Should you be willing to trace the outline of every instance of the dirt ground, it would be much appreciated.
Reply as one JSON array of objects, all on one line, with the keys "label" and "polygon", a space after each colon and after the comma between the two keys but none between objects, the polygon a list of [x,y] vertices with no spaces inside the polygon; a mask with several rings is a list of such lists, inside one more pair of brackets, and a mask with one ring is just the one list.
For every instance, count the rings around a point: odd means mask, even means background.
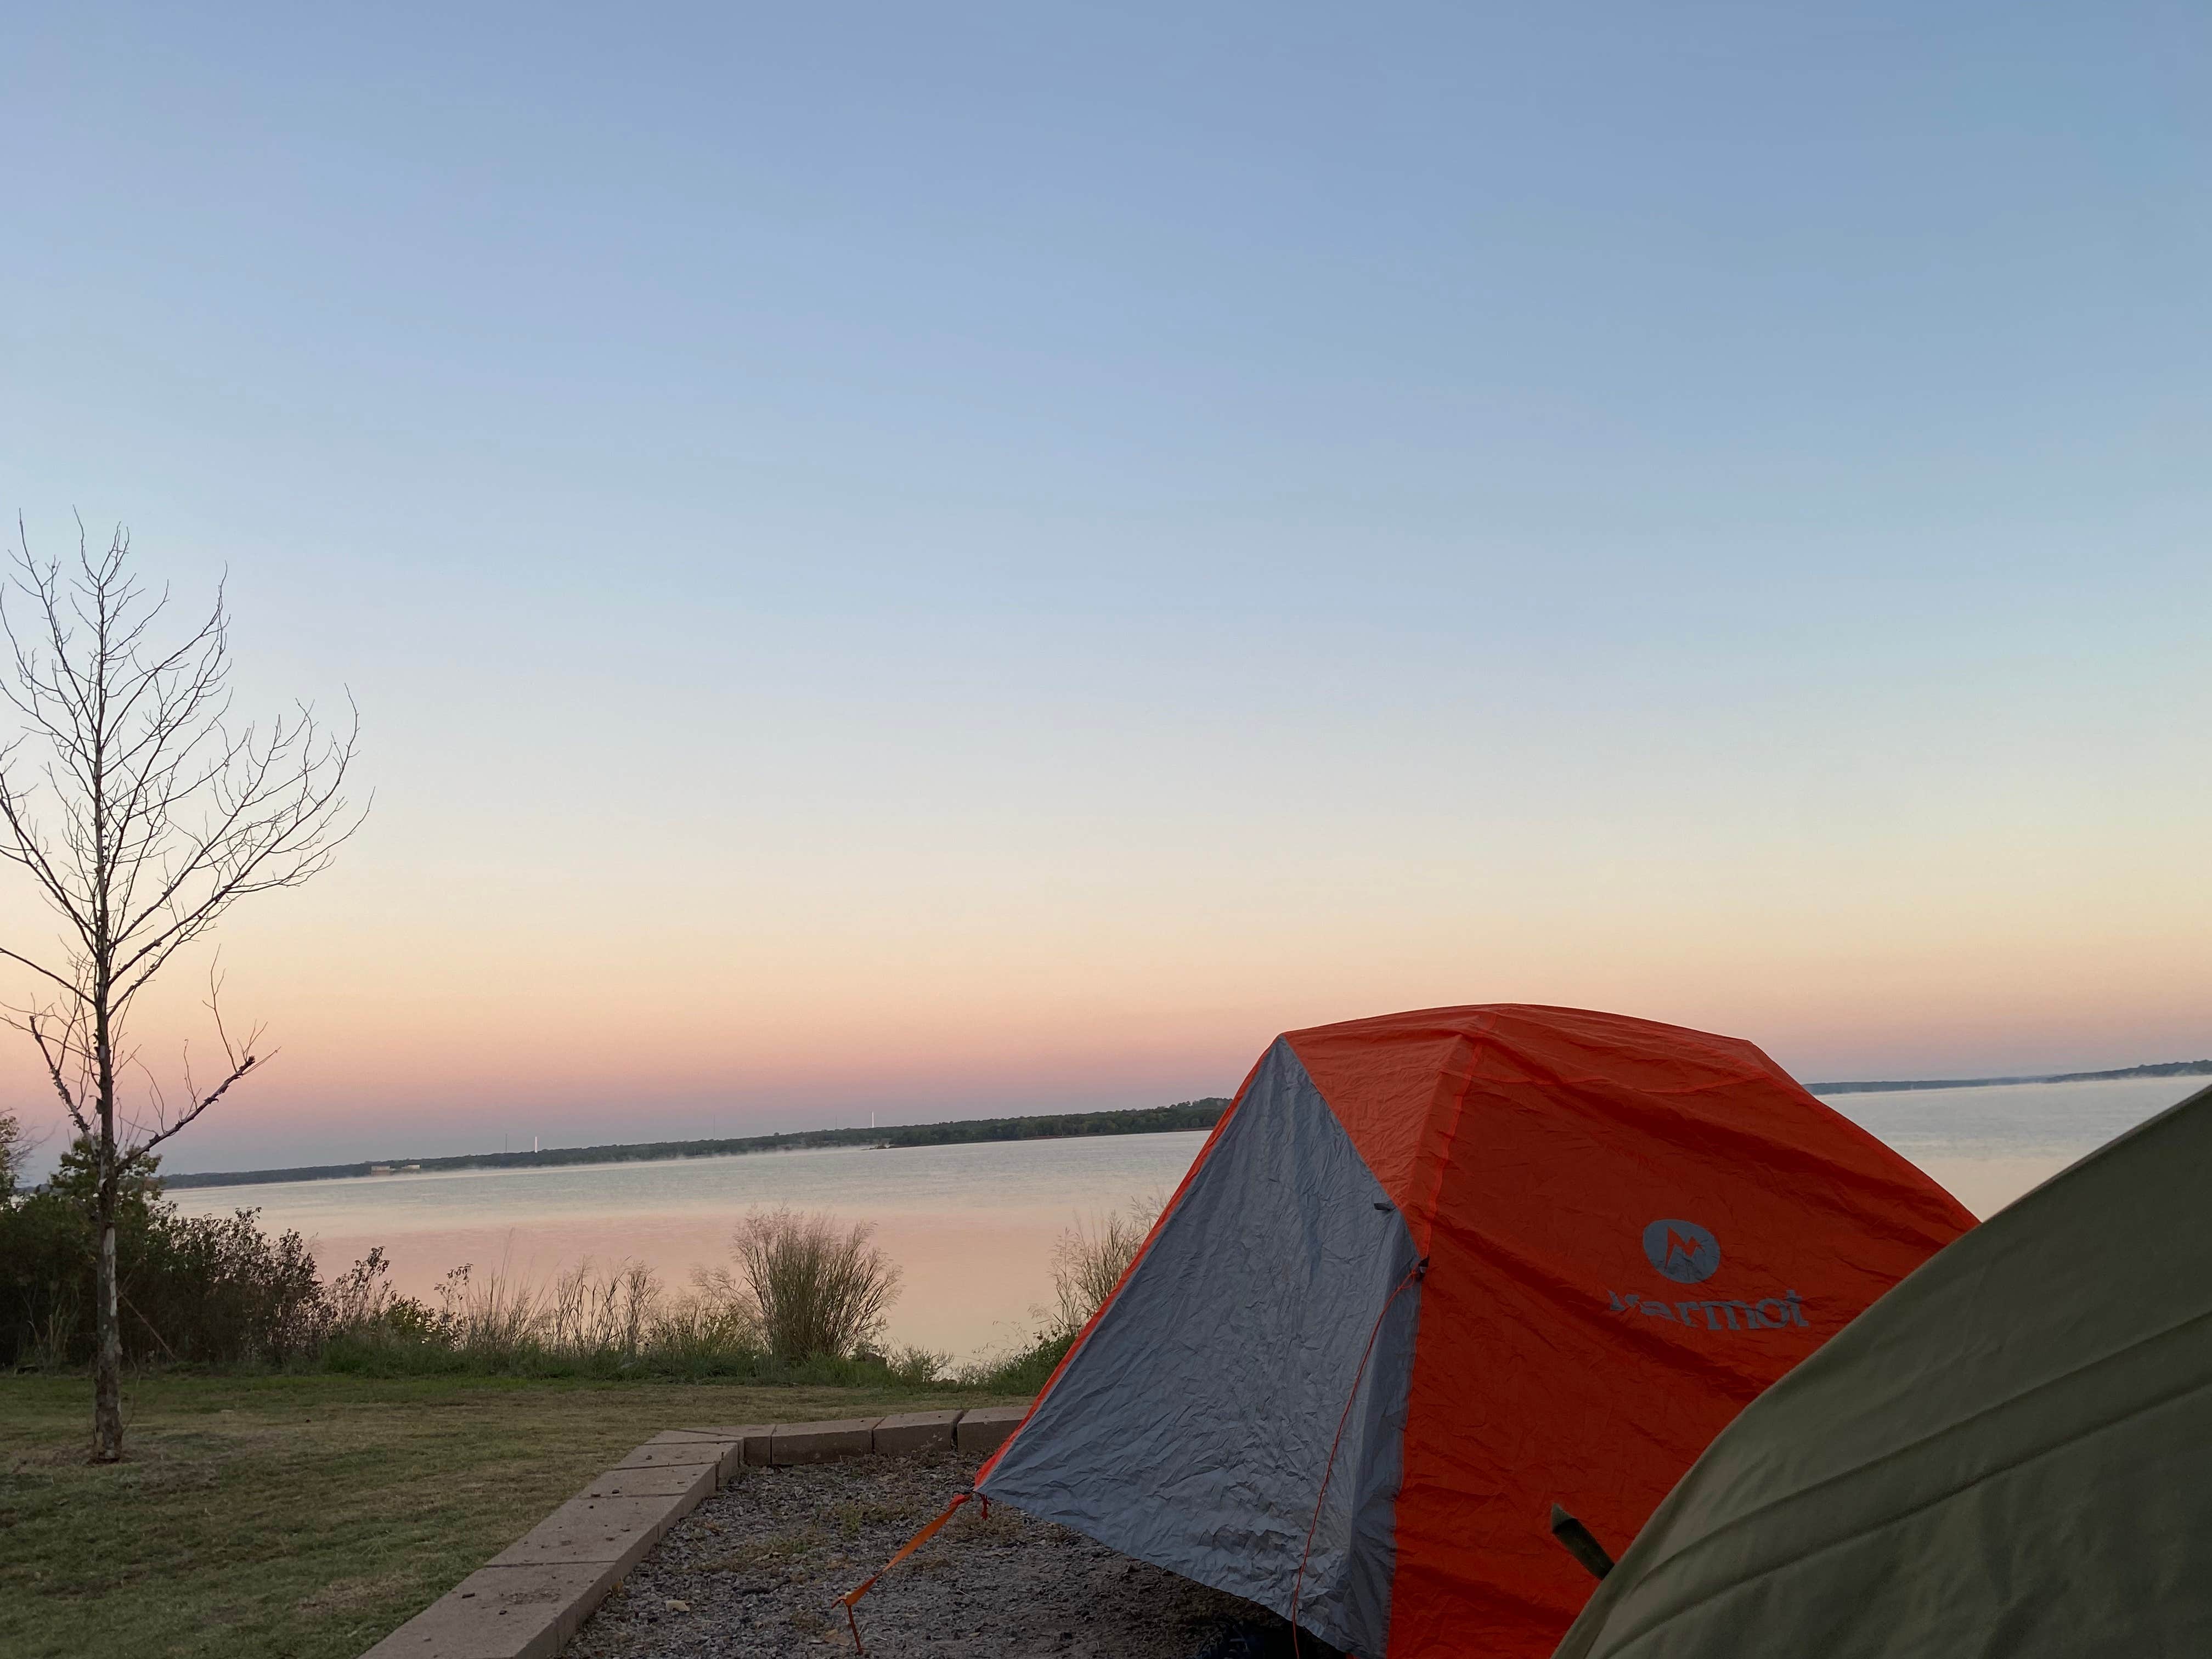
[{"label": "dirt ground", "polygon": [[[853,1650],[840,1595],[875,1571],[973,1476],[978,1459],[946,1456],[867,1459],[793,1469],[749,1469],[672,1530],[580,1632],[568,1651],[575,1659],[756,1659]],[[1121,1556],[1080,1535],[997,1504],[986,1519],[972,1500],[921,1549],[891,1571],[857,1606],[860,1636],[870,1659],[1282,1659],[1291,1652],[1286,1625],[1250,1604]],[[1330,1659],[1334,1652],[1306,1638],[1306,1659]]]}]

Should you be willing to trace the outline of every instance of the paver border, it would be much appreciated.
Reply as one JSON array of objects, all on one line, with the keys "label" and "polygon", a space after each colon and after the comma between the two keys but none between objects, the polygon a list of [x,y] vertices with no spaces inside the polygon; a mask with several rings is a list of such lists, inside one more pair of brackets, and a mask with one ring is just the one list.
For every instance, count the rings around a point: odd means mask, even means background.
[{"label": "paver border", "polygon": [[711,1426],[665,1431],[635,1449],[475,1573],[368,1649],[362,1659],[551,1659],[665,1532],[744,1467],[788,1467],[877,1455],[899,1455],[955,1447],[963,1453],[994,1449],[1012,1434],[1030,1408],[1019,1405],[800,1423]]}]

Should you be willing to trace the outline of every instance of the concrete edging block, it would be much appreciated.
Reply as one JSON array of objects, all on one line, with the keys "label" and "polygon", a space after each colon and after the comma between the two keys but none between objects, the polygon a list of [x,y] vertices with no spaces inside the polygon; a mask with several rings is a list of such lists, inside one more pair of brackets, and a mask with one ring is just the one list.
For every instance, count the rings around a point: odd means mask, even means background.
[{"label": "concrete edging block", "polygon": [[956,1446],[963,1452],[994,1450],[1010,1437],[1028,1413],[1026,1406],[975,1408],[962,1413],[956,1428]]},{"label": "concrete edging block", "polygon": [[956,1410],[896,1414],[884,1418],[876,1424],[872,1436],[872,1451],[878,1455],[903,1455],[933,1450],[951,1450],[955,1446],[955,1427],[963,1413]]},{"label": "concrete edging block", "polygon": [[539,1525],[493,1559],[493,1566],[609,1563],[623,1571],[642,1556],[674,1522],[695,1506],[695,1499],[665,1496],[574,1498],[560,1506]]},{"label": "concrete edging block", "polygon": [[720,1470],[718,1463],[706,1463],[619,1468],[603,1473],[578,1494],[578,1499],[647,1498],[682,1501],[684,1513],[717,1489]]},{"label": "concrete edging block", "polygon": [[872,1433],[878,1419],[849,1419],[776,1425],[771,1448],[771,1463],[775,1467],[788,1467],[840,1460],[869,1455],[872,1449]]},{"label": "concrete edging block", "polygon": [[620,1570],[609,1564],[561,1564],[524,1566],[489,1566],[480,1570],[370,1649],[363,1659],[551,1659],[620,1580]]},{"label": "concrete edging block", "polygon": [[769,1462],[769,1449],[776,1425],[764,1424],[696,1428],[670,1432],[726,1443],[733,1448],[723,1466],[726,1479],[741,1465],[765,1466]]},{"label": "concrete edging block", "polygon": [[708,1442],[689,1442],[679,1443],[648,1443],[637,1448],[612,1468],[627,1471],[666,1468],[705,1468],[723,1474],[731,1462],[732,1453],[742,1449],[732,1443]]},{"label": "concrete edging block", "polygon": [[[770,1425],[747,1425],[708,1431],[683,1430],[665,1431],[630,1452],[614,1467],[628,1470],[644,1468],[712,1465],[721,1480],[727,1480],[746,1460],[748,1443],[757,1440],[764,1449],[772,1431]],[[765,1450],[752,1462],[765,1462]]]}]

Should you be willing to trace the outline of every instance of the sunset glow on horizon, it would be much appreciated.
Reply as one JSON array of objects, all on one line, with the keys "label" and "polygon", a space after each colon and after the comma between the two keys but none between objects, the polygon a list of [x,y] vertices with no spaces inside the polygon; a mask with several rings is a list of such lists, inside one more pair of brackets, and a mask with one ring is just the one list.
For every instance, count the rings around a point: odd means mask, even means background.
[{"label": "sunset glow on horizon", "polygon": [[[0,287],[0,499],[45,552],[126,521],[147,573],[193,605],[228,571],[244,712],[356,698],[374,810],[327,876],[242,907],[220,936],[227,1010],[268,1024],[277,1058],[163,1154],[174,1172],[407,1156],[1159,1103],[1231,1091],[1275,1032],[1404,1008],[1505,1000],[1593,1006],[1747,1037],[1802,1079],[2036,1073],[2212,1055],[2212,712],[2209,240],[2198,200],[2212,128],[2185,70],[2202,25],[2150,13],[2074,27],[2021,17],[1421,15],[1389,29],[1316,9],[1060,17],[1048,40],[1016,15],[730,17],[699,11],[669,32],[494,9],[444,20],[434,53],[392,18],[294,15],[27,29],[1,106],[18,232]],[[205,1041],[206,956],[179,965],[136,1033],[150,1067]],[[0,1044],[0,1102],[63,1145],[33,1054]],[[21,884],[0,887],[6,937],[51,936]]]}]

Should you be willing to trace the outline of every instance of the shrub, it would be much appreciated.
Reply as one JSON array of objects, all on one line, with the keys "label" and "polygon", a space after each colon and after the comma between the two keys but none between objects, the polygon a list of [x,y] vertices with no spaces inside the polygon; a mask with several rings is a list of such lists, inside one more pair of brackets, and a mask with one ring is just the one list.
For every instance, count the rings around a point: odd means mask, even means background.
[{"label": "shrub", "polygon": [[771,1356],[786,1364],[821,1357],[848,1358],[880,1336],[901,1280],[900,1270],[872,1243],[873,1225],[860,1223],[842,1230],[829,1215],[806,1215],[781,1208],[750,1212],[733,1235],[732,1250],[737,1264],[737,1279],[719,1281],[746,1292]]},{"label": "shrub", "polygon": [[[129,1171],[117,1218],[118,1301],[125,1357],[130,1362],[284,1363],[314,1352],[327,1322],[313,1259],[296,1231],[271,1237],[262,1231],[252,1210],[227,1218],[186,1218],[161,1200],[155,1160],[147,1157]],[[88,1363],[92,1354],[95,1237],[88,1198],[94,1177],[90,1157],[81,1145],[65,1153],[52,1181],[35,1193],[0,1202],[0,1364],[60,1367]]]},{"label": "shrub", "polygon": [[283,1364],[316,1352],[325,1331],[325,1310],[315,1261],[301,1234],[291,1231],[272,1238],[258,1228],[256,1211],[241,1210],[227,1218],[182,1218],[163,1208],[156,1224],[142,1233],[136,1261],[119,1258],[119,1293],[126,1328],[136,1322],[149,1345],[171,1361]]}]

